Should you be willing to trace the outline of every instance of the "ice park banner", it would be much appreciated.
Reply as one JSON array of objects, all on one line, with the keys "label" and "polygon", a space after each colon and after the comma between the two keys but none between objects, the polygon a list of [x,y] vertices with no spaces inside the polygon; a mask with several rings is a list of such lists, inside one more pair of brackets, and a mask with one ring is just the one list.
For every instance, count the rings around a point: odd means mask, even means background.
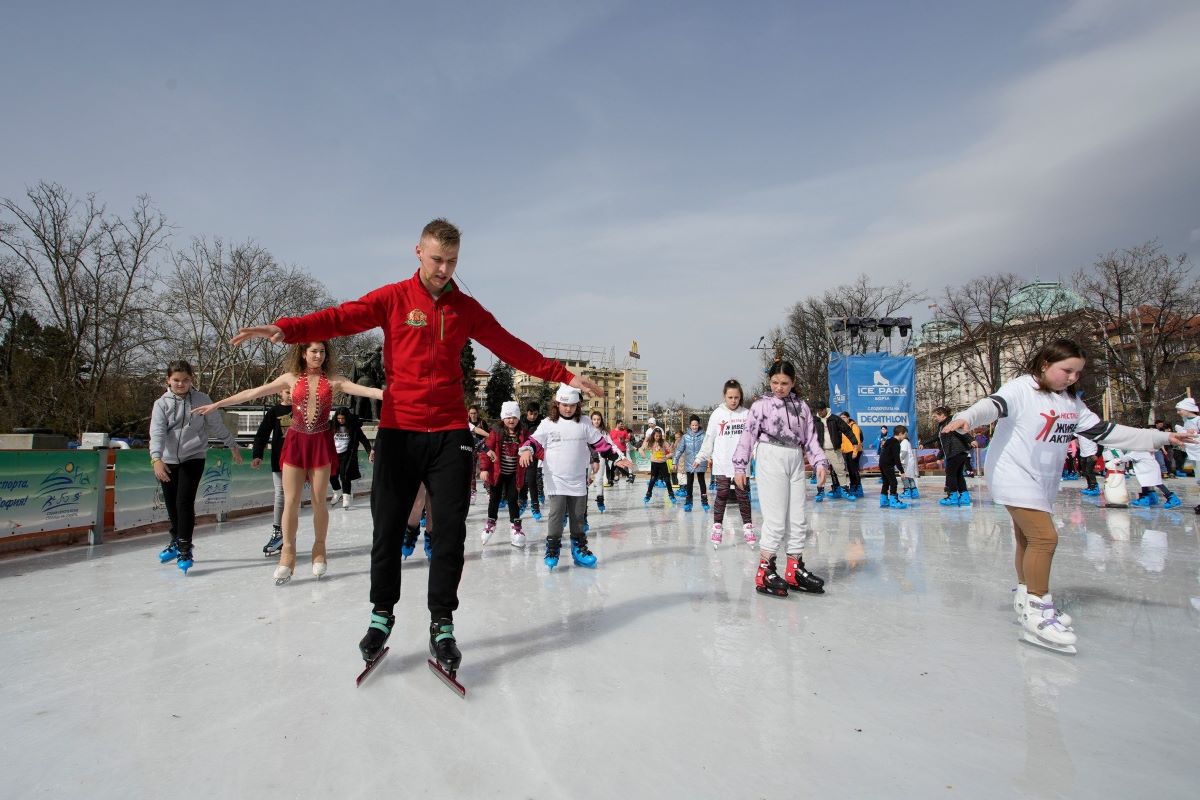
[{"label": "ice park banner", "polygon": [[908,356],[897,356],[880,353],[847,356],[839,353],[831,353],[829,364],[829,401],[832,414],[847,411],[864,432],[864,438],[871,439],[881,425],[890,428],[902,423],[913,431],[916,424],[915,383],[915,358]]}]

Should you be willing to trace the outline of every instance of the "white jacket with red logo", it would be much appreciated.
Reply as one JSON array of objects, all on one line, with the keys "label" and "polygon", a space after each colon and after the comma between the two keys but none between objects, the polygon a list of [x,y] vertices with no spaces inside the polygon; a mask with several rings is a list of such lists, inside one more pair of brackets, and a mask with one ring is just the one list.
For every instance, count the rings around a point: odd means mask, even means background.
[{"label": "white jacket with red logo", "polygon": [[1130,450],[1153,450],[1168,443],[1169,434],[1151,429],[1134,428],[1102,421],[1075,395],[1040,390],[1033,376],[1023,375],[1005,384],[995,393],[981,400],[954,418],[966,420],[971,430],[999,420],[988,450],[986,465],[986,479],[994,501],[1003,505],[1052,512],[1069,443],[1076,434],[1106,446]]},{"label": "white jacket with red logo", "polygon": [[464,398],[459,354],[468,339],[475,339],[504,362],[525,373],[551,381],[568,383],[575,377],[560,362],[547,358],[503,328],[475,299],[460,292],[453,280],[435,301],[415,273],[410,279],[378,288],[359,299],[297,318],[281,318],[274,323],[281,328],[288,344],[332,339],[380,327],[384,332],[385,391],[380,427],[426,432],[463,429]]}]

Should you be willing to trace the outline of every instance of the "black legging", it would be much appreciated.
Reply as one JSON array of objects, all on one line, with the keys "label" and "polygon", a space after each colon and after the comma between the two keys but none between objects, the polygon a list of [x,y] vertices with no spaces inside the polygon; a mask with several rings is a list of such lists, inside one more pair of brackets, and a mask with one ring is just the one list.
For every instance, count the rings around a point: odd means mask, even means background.
[{"label": "black legging", "polygon": [[671,492],[670,476],[665,462],[651,462],[650,467],[650,476],[646,494],[646,499],[651,497],[657,480],[661,479],[666,483],[668,492]]},{"label": "black legging", "polygon": [[[501,473],[497,482],[489,488],[489,500],[487,516],[488,520],[497,520],[499,505],[502,496],[506,501],[511,524],[519,520],[519,506],[517,485],[515,473],[505,474]],[[535,509],[537,509],[535,496]]]},{"label": "black legging", "polygon": [[1097,488],[1097,482],[1095,470],[1096,456],[1094,455],[1080,457],[1081,472],[1086,481],[1089,489]]},{"label": "black legging", "polygon": [[897,496],[898,490],[896,471],[894,467],[889,466],[885,468],[881,468],[881,475],[883,482],[881,493],[882,496]]},{"label": "black legging", "polygon": [[946,458],[945,465],[946,474],[945,487],[946,495],[968,492],[964,472],[970,456],[966,451]]},{"label": "black legging", "polygon": [[707,484],[704,470],[687,472],[686,503],[691,503],[693,499],[693,481],[698,480],[703,505],[708,503],[707,488]]},{"label": "black legging", "polygon": [[846,467],[848,475],[848,479],[851,487],[857,487],[861,485],[860,469],[858,464],[859,458],[855,454],[842,452],[843,457]]},{"label": "black legging", "polygon": [[729,476],[716,475],[716,499],[713,507],[714,523],[723,523],[724,514],[730,493],[734,494],[744,525],[752,523],[751,512],[751,505],[749,488],[739,491]]},{"label": "black legging", "polygon": [[172,539],[190,549],[195,525],[195,500],[204,469],[205,458],[187,460],[181,464],[166,464],[170,478],[168,482],[160,483],[170,522]]},{"label": "black legging", "polygon": [[518,491],[519,501],[523,505],[527,500],[534,513],[540,513],[539,496],[543,490],[543,479],[541,470],[537,465],[536,461],[525,471],[525,481]]}]

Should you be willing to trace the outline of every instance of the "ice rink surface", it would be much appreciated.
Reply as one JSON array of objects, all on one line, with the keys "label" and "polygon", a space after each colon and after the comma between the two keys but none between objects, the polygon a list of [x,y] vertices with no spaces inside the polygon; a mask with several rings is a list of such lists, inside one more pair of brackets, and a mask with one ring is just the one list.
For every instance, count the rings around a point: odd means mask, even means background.
[{"label": "ice rink surface", "polygon": [[273,585],[274,560],[261,556],[270,518],[258,517],[197,529],[195,566],[187,576],[157,560],[165,534],[0,561],[0,757],[4,798],[445,797],[552,798],[1004,798],[1023,797],[1196,798],[1200,789],[1200,562],[1193,481],[1171,481],[1186,503],[1175,511],[1103,510],[1067,483],[1057,504],[1061,537],[1051,585],[1059,605],[1075,617],[1079,654],[1067,657],[1020,643],[1010,607],[1013,548],[1008,517],[975,482],[973,509],[938,507],[940,478],[921,483],[924,497],[907,511],[879,510],[872,479],[865,501],[810,503],[809,567],[827,580],[827,594],[773,598],[754,592],[755,551],[729,536],[717,552],[708,541],[711,514],[641,500],[645,483],[608,489],[608,514],[590,513],[595,571],[563,564],[551,575],[541,561],[544,524],[527,520],[528,549],[510,547],[505,515],[491,544],[481,549],[482,493],[468,519],[467,562],[456,621],[467,699],[455,695],[427,669],[426,562],[420,550],[406,562],[390,655],[360,689],[353,682],[363,664],[356,647],[369,622],[370,511],[366,500],[331,515],[329,574],[318,583],[308,569],[309,513],[301,515],[300,568],[289,585]]}]

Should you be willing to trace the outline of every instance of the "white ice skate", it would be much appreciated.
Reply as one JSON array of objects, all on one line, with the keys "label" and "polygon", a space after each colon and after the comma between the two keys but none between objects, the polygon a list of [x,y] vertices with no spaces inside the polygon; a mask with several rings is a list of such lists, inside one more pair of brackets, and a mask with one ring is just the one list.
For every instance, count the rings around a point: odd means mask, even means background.
[{"label": "white ice skate", "polygon": [[316,561],[312,563],[312,570],[314,577],[320,579],[328,572],[328,566],[326,561]]},{"label": "white ice skate", "polygon": [[351,495],[345,494],[342,499],[342,509],[349,509],[352,504],[352,499]]},{"label": "white ice skate", "polygon": [[752,523],[747,523],[743,525],[743,533],[744,539],[747,545],[753,545],[757,543],[758,537],[755,531]]},{"label": "white ice skate", "polygon": [[[1013,606],[1016,624],[1022,624],[1024,612],[1027,600],[1027,588],[1025,584],[1018,584],[1013,591]],[[1073,617],[1055,608],[1055,613],[1060,624],[1068,630],[1073,630]],[[1043,597],[1046,602],[1053,603],[1052,594],[1048,593]]]},{"label": "white ice skate", "polygon": [[1064,654],[1076,654],[1076,635],[1064,627],[1059,620],[1053,605],[1048,599],[1032,594],[1027,594],[1025,610],[1023,615],[1021,639],[1025,642]]},{"label": "white ice skate", "polygon": [[481,545],[487,545],[491,538],[495,530],[496,525],[494,521],[489,519],[485,523],[484,529],[481,533]]},{"label": "white ice skate", "polygon": [[335,506],[341,501],[343,496],[343,492],[339,490],[333,493],[331,501],[331,505]]},{"label": "white ice skate", "polygon": [[710,538],[711,539],[714,549],[718,548],[722,541],[723,535],[723,527],[721,523],[713,523]]},{"label": "white ice skate", "polygon": [[291,578],[293,573],[293,569],[281,564],[276,569],[274,573],[274,579],[277,586],[281,586],[288,582]]},{"label": "white ice skate", "polygon": [[526,545],[526,537],[522,529],[518,526],[515,525],[511,527],[511,536],[510,540],[513,547],[524,548]]}]

